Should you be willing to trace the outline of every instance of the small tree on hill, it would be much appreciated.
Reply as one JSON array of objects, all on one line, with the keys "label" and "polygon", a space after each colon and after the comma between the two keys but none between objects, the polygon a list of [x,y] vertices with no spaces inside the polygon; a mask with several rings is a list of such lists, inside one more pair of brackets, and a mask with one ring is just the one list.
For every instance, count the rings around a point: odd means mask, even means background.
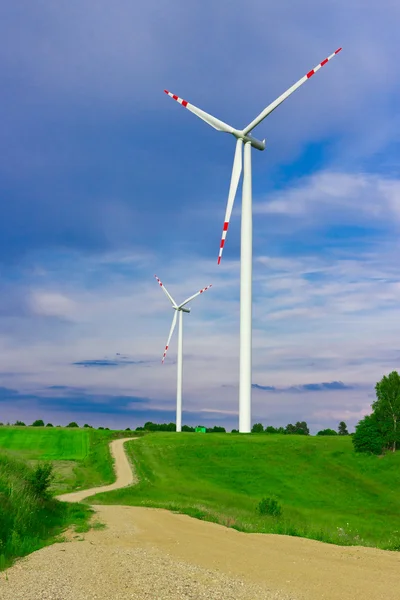
[{"label": "small tree on hill", "polygon": [[342,420],[339,424],[338,429],[338,434],[341,435],[349,435],[349,432],[348,432],[346,423],[343,421]]},{"label": "small tree on hill", "polygon": [[252,428],[251,431],[253,433],[262,433],[264,432],[264,428],[262,424],[260,423],[255,423]]},{"label": "small tree on hill", "polygon": [[66,426],[69,428],[77,428],[80,426],[75,422],[71,422]]},{"label": "small tree on hill", "polygon": [[27,425],[23,422],[18,420],[14,423],[14,426],[25,426]]},{"label": "small tree on hill", "polygon": [[304,422],[297,422],[295,425],[289,424],[286,427],[285,433],[288,434],[309,435],[309,429],[306,422],[302,421]]},{"label": "small tree on hill", "polygon": [[32,426],[37,427],[44,427],[44,425],[45,425],[43,420],[39,419],[37,420],[35,420],[32,424]]},{"label": "small tree on hill", "polygon": [[86,423],[83,427],[86,428],[94,428],[92,426]]},{"label": "small tree on hill", "polygon": [[356,426],[355,434],[352,437],[352,442],[356,452],[363,452],[375,454],[381,454],[384,444],[384,439],[380,430],[378,422],[375,415],[366,415]]},{"label": "small tree on hill", "polygon": [[327,428],[327,429],[319,431],[317,434],[319,436],[335,436],[339,434],[334,430]]},{"label": "small tree on hill", "polygon": [[53,424],[49,423],[47,423],[46,427],[53,427]]}]

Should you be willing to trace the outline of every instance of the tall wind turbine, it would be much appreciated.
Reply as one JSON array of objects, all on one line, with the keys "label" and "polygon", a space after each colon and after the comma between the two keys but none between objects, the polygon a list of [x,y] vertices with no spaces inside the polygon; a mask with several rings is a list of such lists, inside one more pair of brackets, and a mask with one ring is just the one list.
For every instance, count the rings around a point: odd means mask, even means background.
[{"label": "tall wind turbine", "polygon": [[182,390],[183,368],[183,313],[190,313],[190,308],[185,308],[186,305],[198,296],[202,294],[212,286],[212,284],[202,289],[188,298],[182,303],[178,305],[177,304],[159,278],[155,274],[155,277],[169,300],[170,301],[175,312],[173,318],[166,346],[165,347],[162,359],[163,364],[169,347],[169,346],[172,335],[175,328],[178,315],[179,314],[178,346],[177,359],[177,392],[176,415],[176,431],[181,433],[182,419]]},{"label": "tall wind turbine", "polygon": [[252,188],[251,165],[251,147],[261,151],[265,150],[265,139],[260,141],[251,136],[250,132],[286,99],[331,59],[343,49],[340,48],[320,63],[269,105],[246,127],[241,130],[236,129],[168,91],[164,90],[168,95],[215,129],[223,132],[232,134],[237,140],[232,173],[218,259],[218,264],[220,264],[234,202],[242,169],[242,147],[244,143],[244,158],[242,198],[241,238],[240,300],[240,370],[239,393],[239,432],[248,434],[251,430],[251,391],[252,351]]}]

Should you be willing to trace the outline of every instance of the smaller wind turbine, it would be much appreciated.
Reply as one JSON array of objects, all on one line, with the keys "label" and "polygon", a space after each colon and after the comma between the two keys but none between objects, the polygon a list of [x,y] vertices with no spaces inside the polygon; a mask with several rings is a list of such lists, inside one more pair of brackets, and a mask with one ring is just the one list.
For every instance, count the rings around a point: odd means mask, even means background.
[{"label": "smaller wind turbine", "polygon": [[159,278],[155,274],[155,277],[169,300],[170,301],[175,312],[173,318],[167,342],[162,359],[163,364],[169,347],[169,346],[172,335],[176,325],[177,318],[179,313],[178,349],[177,354],[177,394],[176,417],[176,431],[181,433],[182,419],[182,390],[183,368],[183,313],[190,313],[190,308],[185,308],[186,305],[195,298],[210,288],[212,284],[202,289],[198,292],[188,298],[182,303],[178,305],[177,304]]}]

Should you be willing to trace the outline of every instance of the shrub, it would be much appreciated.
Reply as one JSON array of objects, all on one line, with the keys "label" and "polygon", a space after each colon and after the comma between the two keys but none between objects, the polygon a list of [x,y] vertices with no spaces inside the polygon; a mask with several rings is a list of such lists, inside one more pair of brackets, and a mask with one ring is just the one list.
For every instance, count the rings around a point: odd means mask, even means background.
[{"label": "shrub", "polygon": [[257,507],[257,512],[261,515],[269,515],[274,517],[278,517],[282,515],[282,510],[281,506],[278,501],[274,498],[267,497],[262,499],[259,503]]},{"label": "shrub", "polygon": [[48,490],[54,478],[53,468],[51,463],[42,463],[37,465],[28,478],[28,480],[35,495],[41,498],[47,498],[49,494]]},{"label": "shrub", "polygon": [[35,420],[32,424],[32,426],[37,427],[44,427],[44,425],[45,425],[43,420],[39,419],[40,420]]},{"label": "shrub", "polygon": [[252,428],[251,432],[254,433],[262,433],[264,432],[264,428],[262,424],[260,423],[255,423]]},{"label": "shrub", "polygon": [[66,426],[69,428],[76,428],[80,426],[75,422],[71,422]]},{"label": "shrub", "polygon": [[53,424],[51,423],[47,423],[46,427],[53,427]]},{"label": "shrub", "polygon": [[318,436],[334,436],[339,434],[334,430],[328,428],[323,430],[322,430],[317,433]]}]

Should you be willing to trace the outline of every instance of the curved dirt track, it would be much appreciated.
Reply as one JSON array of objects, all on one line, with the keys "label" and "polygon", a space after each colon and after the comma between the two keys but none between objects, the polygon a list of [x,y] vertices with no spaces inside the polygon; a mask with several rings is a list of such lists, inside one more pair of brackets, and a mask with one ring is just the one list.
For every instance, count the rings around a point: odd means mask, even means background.
[{"label": "curved dirt track", "polygon": [[122,488],[132,484],[137,481],[134,477],[132,468],[129,462],[124,449],[124,443],[137,439],[138,438],[131,438],[116,439],[110,443],[110,449],[112,457],[114,460],[114,468],[116,477],[116,481],[112,484],[105,486],[97,487],[86,490],[82,490],[57,496],[57,499],[61,501],[72,502],[79,502],[89,497],[98,493],[110,491]]},{"label": "curved dirt track", "polygon": [[[361,547],[345,548],[293,537],[259,534],[246,534],[218,525],[193,519],[163,510],[109,505],[95,507],[100,521],[107,525],[106,530],[93,530],[72,541],[47,547],[20,561],[0,576],[0,600],[180,600],[184,599],[233,600],[400,600],[400,554]],[[123,449],[124,439],[111,443],[116,462],[117,481],[112,486],[61,496],[66,500],[83,499],[100,490],[114,489],[133,483],[133,476],[126,471],[127,460]]]}]

